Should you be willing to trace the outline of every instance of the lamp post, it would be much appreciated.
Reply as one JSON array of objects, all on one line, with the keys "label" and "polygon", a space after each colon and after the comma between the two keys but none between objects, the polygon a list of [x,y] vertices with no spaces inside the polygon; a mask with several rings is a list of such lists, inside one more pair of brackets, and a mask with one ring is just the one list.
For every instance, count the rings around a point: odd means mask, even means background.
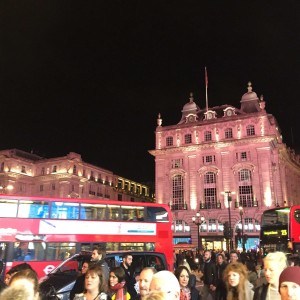
[{"label": "lamp post", "polygon": [[13,185],[10,184],[6,186],[1,184],[0,185],[0,194],[5,194],[14,189]]},{"label": "lamp post", "polygon": [[225,193],[227,197],[228,207],[229,223],[229,251],[233,249],[232,235],[231,222],[231,207],[230,209],[232,199],[231,196],[231,191],[225,191]]},{"label": "lamp post", "polygon": [[244,212],[243,207],[239,207],[239,211],[241,219],[241,233],[242,247],[244,253],[246,249],[245,248],[244,230],[243,217]]},{"label": "lamp post", "polygon": [[194,215],[192,218],[193,223],[197,226],[197,230],[198,246],[198,251],[202,250],[202,245],[200,235],[200,227],[203,223],[205,219],[204,218],[203,216],[200,216],[200,212],[197,212],[195,217]]}]

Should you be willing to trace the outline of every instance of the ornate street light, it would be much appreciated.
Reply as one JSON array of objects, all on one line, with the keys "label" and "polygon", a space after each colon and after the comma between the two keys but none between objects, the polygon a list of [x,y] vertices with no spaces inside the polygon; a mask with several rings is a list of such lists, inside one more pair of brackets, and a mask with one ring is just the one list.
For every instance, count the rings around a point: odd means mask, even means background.
[{"label": "ornate street light", "polygon": [[194,215],[192,218],[193,223],[197,226],[197,230],[198,246],[198,251],[201,250],[202,250],[202,245],[200,235],[200,226],[204,223],[205,219],[204,217],[200,215],[200,212],[197,212],[195,217]]},{"label": "ornate street light", "polygon": [[246,251],[245,246],[244,228],[243,217],[244,212],[243,207],[239,207],[239,211],[241,219],[241,237],[243,252],[245,252]]},{"label": "ornate street light", "polygon": [[231,195],[231,191],[226,191],[224,192],[225,194],[227,199],[228,205],[229,224],[229,251],[233,249],[232,233],[231,220],[231,202],[232,200]]}]

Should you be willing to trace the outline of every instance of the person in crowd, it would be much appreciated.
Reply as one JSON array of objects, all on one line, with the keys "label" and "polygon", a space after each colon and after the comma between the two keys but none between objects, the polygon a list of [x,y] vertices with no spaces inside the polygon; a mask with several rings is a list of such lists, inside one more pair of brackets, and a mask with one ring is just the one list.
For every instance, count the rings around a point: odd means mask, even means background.
[{"label": "person in crowd", "polygon": [[164,292],[158,291],[154,291],[150,293],[145,296],[144,300],[164,300],[166,299],[165,294]]},{"label": "person in crowd", "polygon": [[248,278],[249,282],[253,285],[253,291],[256,287],[258,276],[256,269],[256,266],[254,261],[249,261],[251,260],[245,262],[245,263],[248,273]]},{"label": "person in crowd", "polygon": [[227,294],[226,286],[223,278],[223,274],[227,264],[225,261],[225,257],[223,254],[219,254],[216,259],[216,292],[215,299],[218,300],[226,300]]},{"label": "person in crowd", "polygon": [[[81,273],[78,278],[77,278],[73,287],[70,293],[70,295],[69,299],[72,300],[74,299],[75,294],[79,294],[83,292],[84,291],[85,283],[85,275],[87,271],[89,266],[89,262],[88,261],[84,261],[82,264]],[[106,280],[105,282],[107,282]]]},{"label": "person in crowd", "polygon": [[178,267],[181,266],[185,266],[189,271],[191,274],[191,269],[190,265],[187,260],[186,258],[181,258],[183,259],[178,260]]},{"label": "person in crowd", "polygon": [[278,289],[279,281],[279,277],[281,273],[287,266],[287,259],[285,253],[281,252],[271,252],[265,257],[263,261],[264,269],[263,269],[266,282],[257,287],[254,294],[253,300],[280,300],[280,295]]},{"label": "person in crowd", "polygon": [[216,266],[215,262],[212,261],[211,256],[211,251],[205,249],[203,259],[204,259],[203,270],[203,283],[204,283],[202,292],[202,296],[204,300],[213,300],[215,299],[216,281]]},{"label": "person in crowd", "polygon": [[89,268],[85,274],[84,289],[83,293],[77,294],[75,294],[74,299],[75,300],[106,300],[108,299],[107,290],[107,283],[104,279],[103,272],[101,267],[102,266],[94,265]]},{"label": "person in crowd", "polygon": [[237,251],[233,250],[230,252],[230,263],[237,262],[239,261],[239,255]]},{"label": "person in crowd", "polygon": [[109,267],[106,261],[105,260],[106,255],[106,251],[97,246],[94,246],[92,250],[91,263],[91,264],[95,264],[101,267],[103,276],[106,282],[108,282],[109,272]]},{"label": "person in crowd", "polygon": [[127,288],[129,293],[132,300],[135,300],[137,297],[137,292],[135,288],[136,281],[134,272],[131,267],[132,266],[133,258],[132,254],[131,253],[127,253],[123,256],[123,260],[121,265],[119,266],[124,269],[125,275],[125,279]]},{"label": "person in crowd", "polygon": [[112,300],[129,300],[131,299],[130,295],[127,291],[126,283],[125,278],[125,272],[123,268],[121,267],[115,267],[110,270],[109,277],[109,294]]},{"label": "person in crowd", "polygon": [[4,264],[2,260],[0,260],[0,293],[6,286],[5,282],[1,279],[1,277],[4,267]]},{"label": "person in crowd", "polygon": [[244,264],[237,262],[232,262],[227,265],[224,271],[224,280],[226,285],[227,291],[227,300],[252,300],[254,292],[253,291],[252,286],[248,280],[247,270]]},{"label": "person in crowd", "polygon": [[20,271],[27,270],[32,270],[36,275],[36,273],[28,263],[22,263],[13,267],[6,273],[5,280],[4,280],[6,285],[9,287],[12,276],[13,276]]},{"label": "person in crowd", "polygon": [[153,275],[150,285],[150,291],[149,296],[153,291],[156,292],[162,292],[164,297],[163,299],[166,300],[179,300],[180,296],[180,286],[178,281],[175,275],[171,272],[166,270],[162,270]]},{"label": "person in crowd", "polygon": [[[34,300],[38,300],[39,298],[39,285],[37,273],[34,270],[30,269],[25,269],[14,273],[10,280],[8,289],[12,289],[16,290],[21,289],[25,290],[28,295],[29,299]],[[26,297],[26,295],[23,296]]]},{"label": "person in crowd", "polygon": [[298,266],[290,266],[285,269],[284,269],[280,275],[279,280],[279,291],[281,298],[281,300],[300,300],[300,267]]},{"label": "person in crowd", "polygon": [[25,287],[9,287],[5,289],[4,289],[0,295],[0,299],[3,300],[32,300],[34,299],[29,288]]},{"label": "person in crowd", "polygon": [[144,300],[145,296],[149,294],[149,290],[151,281],[154,274],[157,273],[156,269],[152,267],[145,267],[141,272],[139,278],[139,297],[137,298]]},{"label": "person in crowd", "polygon": [[200,300],[200,298],[199,291],[195,288],[196,280],[195,276],[191,274],[187,267],[183,266],[179,266],[175,271],[175,275],[179,283],[180,287],[180,300]]}]

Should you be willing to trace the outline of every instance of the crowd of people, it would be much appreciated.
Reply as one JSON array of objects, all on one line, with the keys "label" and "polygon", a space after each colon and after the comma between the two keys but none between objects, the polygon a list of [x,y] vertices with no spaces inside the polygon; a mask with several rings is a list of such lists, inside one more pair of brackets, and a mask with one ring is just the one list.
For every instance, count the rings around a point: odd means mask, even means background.
[{"label": "crowd of people", "polygon": [[[109,268],[105,260],[105,252],[96,246],[92,253],[92,260],[83,262],[81,272],[78,276],[70,295],[70,300],[300,300],[300,266],[288,262],[284,252],[271,252],[258,264],[254,257],[250,255],[244,255],[234,251],[229,254],[223,252],[219,253],[207,250],[198,255],[198,264],[192,252],[186,252],[178,253],[175,258],[174,271],[159,271],[151,267],[146,267],[136,276],[131,268],[133,258],[130,253],[126,253],[120,266]],[[59,299],[53,290],[49,289],[43,290],[39,288],[38,276],[28,263],[22,263],[12,268],[6,273],[5,280],[0,286],[0,300],[50,300]]]}]

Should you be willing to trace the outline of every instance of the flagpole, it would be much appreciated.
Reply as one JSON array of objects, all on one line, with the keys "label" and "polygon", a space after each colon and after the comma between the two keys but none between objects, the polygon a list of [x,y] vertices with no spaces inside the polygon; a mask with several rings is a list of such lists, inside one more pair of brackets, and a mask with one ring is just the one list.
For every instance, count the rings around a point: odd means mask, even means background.
[{"label": "flagpole", "polygon": [[206,93],[206,113],[208,110],[208,78],[207,73],[207,69],[205,66],[205,79]]}]

